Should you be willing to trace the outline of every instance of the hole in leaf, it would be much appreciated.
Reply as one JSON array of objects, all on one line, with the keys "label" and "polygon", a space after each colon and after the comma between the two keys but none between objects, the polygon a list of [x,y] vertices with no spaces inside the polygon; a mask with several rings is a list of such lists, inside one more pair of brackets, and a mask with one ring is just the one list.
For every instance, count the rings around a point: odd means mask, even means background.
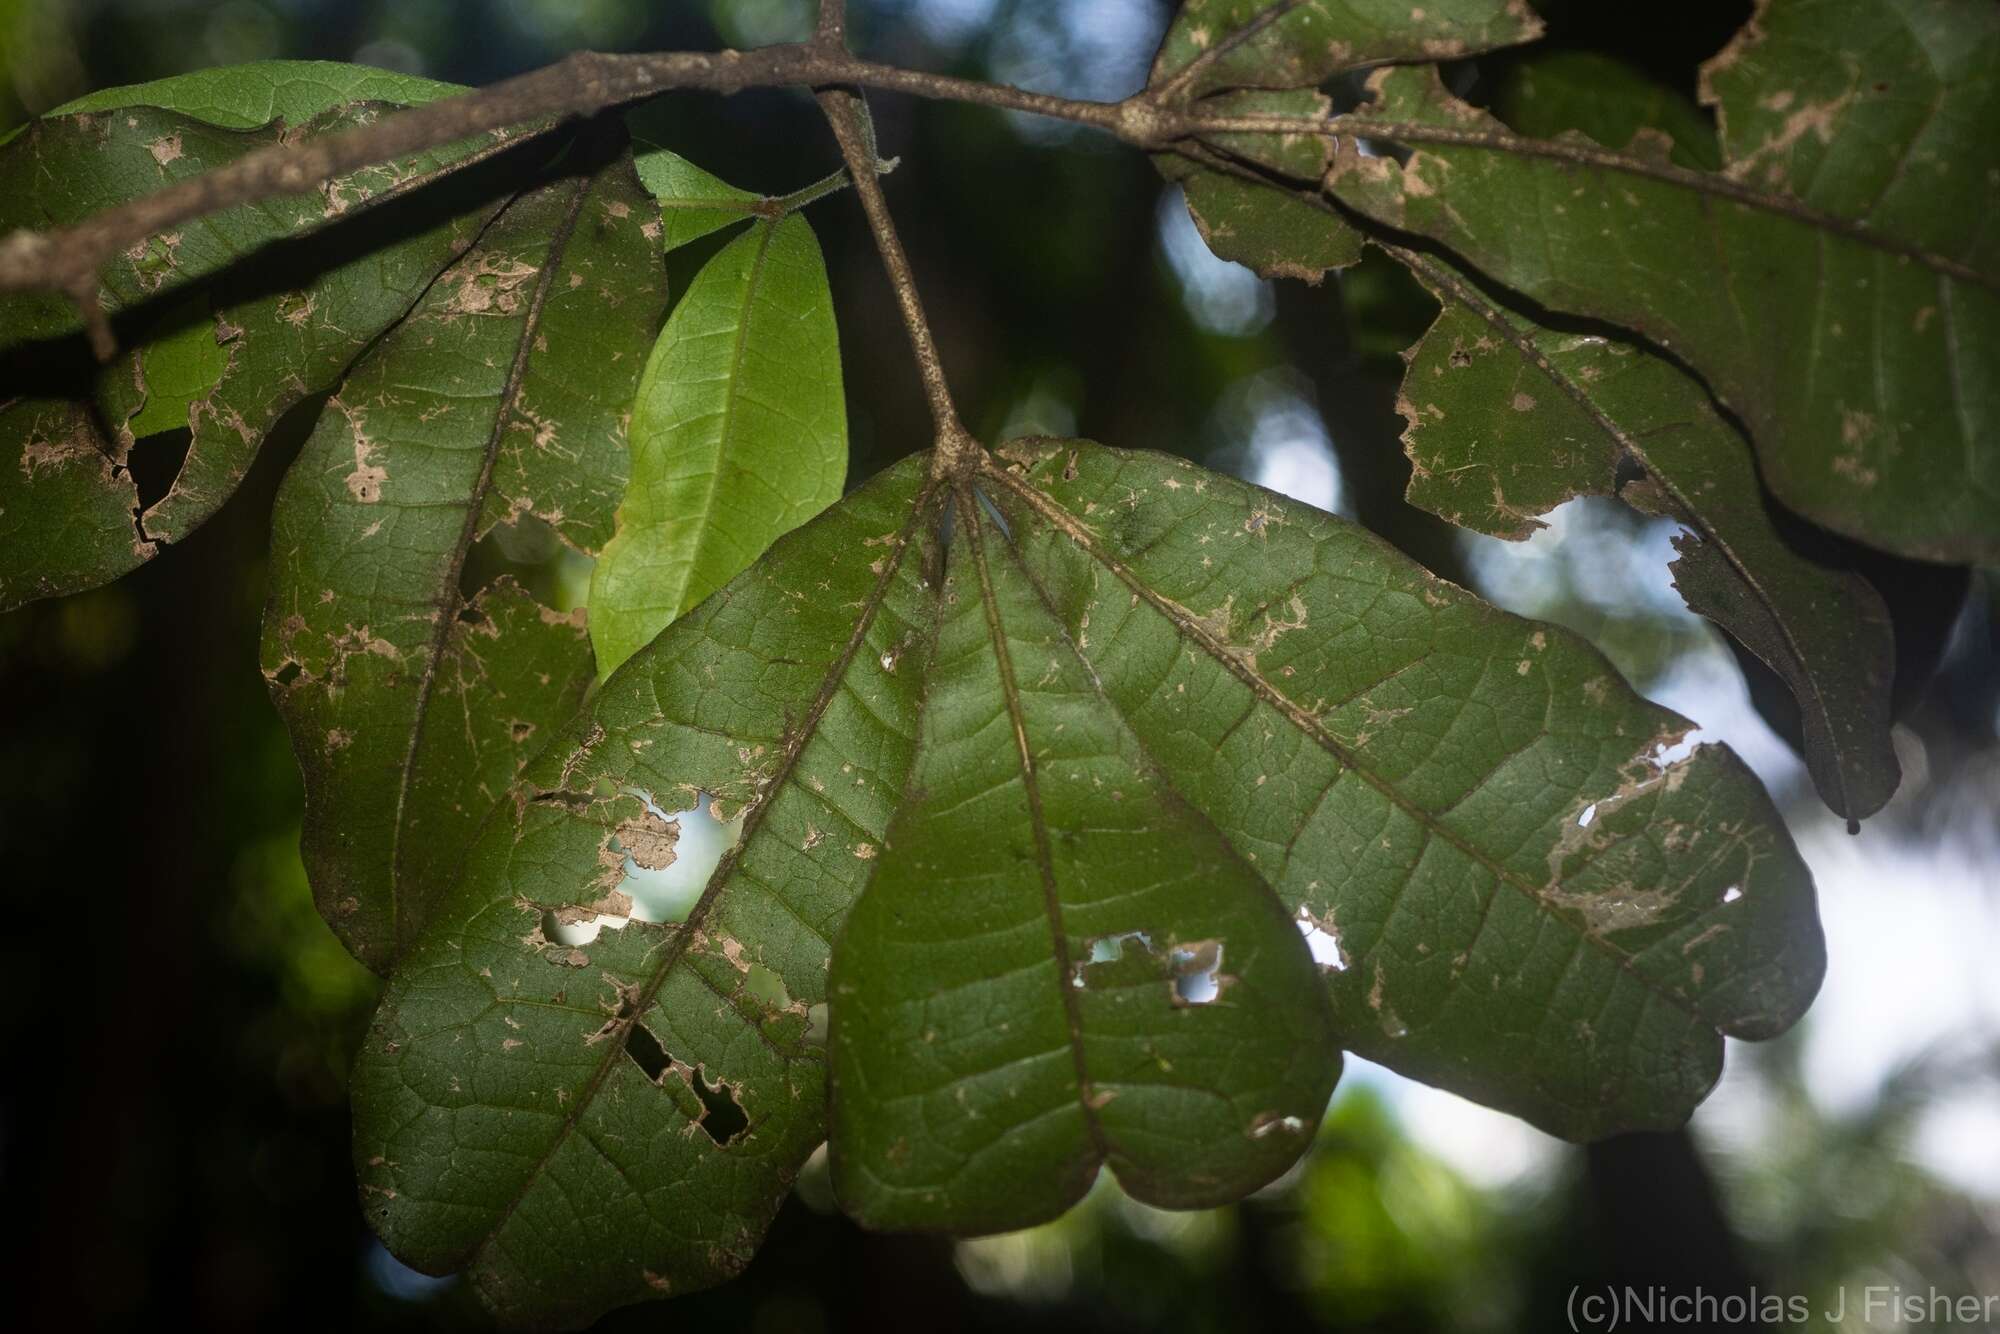
[{"label": "hole in leaf", "polygon": [[1659,742],[1647,758],[1649,763],[1663,773],[1689,757],[1705,738],[1700,729],[1695,729],[1680,737],[1670,737]]},{"label": "hole in leaf", "polygon": [[718,1146],[725,1146],[748,1129],[748,1118],[728,1086],[720,1081],[711,1083],[699,1066],[692,1067],[679,1063],[662,1047],[657,1038],[643,1023],[633,1023],[625,1041],[625,1053],[655,1084],[662,1084],[667,1076],[685,1079],[704,1108],[696,1123]]},{"label": "hole in leaf", "polygon": [[1306,1124],[1303,1119],[1294,1115],[1276,1116],[1265,1113],[1254,1119],[1248,1131],[1251,1139],[1263,1139],[1274,1133],[1282,1132],[1288,1135],[1296,1135],[1305,1130]]},{"label": "hole in leaf", "polygon": [[301,665],[295,661],[288,661],[281,666],[271,679],[280,687],[287,687],[294,683],[302,673]]},{"label": "hole in leaf", "polygon": [[1731,885],[1725,891],[1720,902],[1726,904],[1733,903],[1744,897],[1739,885]]},{"label": "hole in leaf", "polygon": [[135,441],[128,453],[127,468],[135,487],[140,511],[145,511],[164,498],[180,474],[191,446],[192,434],[188,428],[182,427],[147,435]]},{"label": "hole in leaf", "polygon": [[1125,941],[1135,940],[1148,950],[1152,949],[1149,935],[1143,931],[1133,931],[1118,935],[1101,938],[1092,943],[1088,962],[1097,963],[1117,961],[1123,957]]},{"label": "hole in leaf", "polygon": [[649,1080],[658,1083],[673,1065],[671,1059],[648,1028],[643,1023],[633,1023],[625,1044],[625,1053],[646,1075]]},{"label": "hole in leaf", "polygon": [[1596,817],[1598,806],[1593,802],[1586,807],[1577,817],[1576,824],[1580,827],[1588,827]]},{"label": "hole in leaf", "polygon": [[565,544],[550,523],[526,512],[493,526],[473,544],[461,568],[459,590],[463,600],[470,602],[478,593],[503,577],[513,579],[537,601],[565,615],[586,603],[594,561]]},{"label": "hole in leaf", "polygon": [[1314,963],[1324,970],[1344,971],[1349,965],[1336,933],[1313,918],[1308,909],[1301,905],[1296,923],[1305,940]]},{"label": "hole in leaf", "polygon": [[725,1085],[709,1083],[699,1067],[693,1070],[693,1086],[705,1109],[699,1125],[719,1146],[726,1146],[748,1128],[748,1116],[736,1101],[732,1091]]},{"label": "hole in leaf", "polygon": [[1223,956],[1223,944],[1218,941],[1205,941],[1171,948],[1168,958],[1173,970],[1174,1003],[1178,1005],[1201,1005],[1214,1001],[1220,993],[1222,982],[1220,972]]},{"label": "hole in leaf", "polygon": [[1087,985],[1087,971],[1091,966],[1118,962],[1124,958],[1126,941],[1135,941],[1144,949],[1150,952],[1152,948],[1150,936],[1146,932],[1137,930],[1098,938],[1092,941],[1083,963],[1075,969],[1072,981],[1073,987],[1082,988]]},{"label": "hole in leaf", "polygon": [[562,921],[555,910],[544,911],[541,923],[543,937],[555,944],[573,948],[593,943],[605,928],[616,930],[628,926],[633,917],[609,913],[601,913],[589,919],[569,922]]},{"label": "hole in leaf", "polygon": [[1413,151],[1406,146],[1390,140],[1357,138],[1355,144],[1359,156],[1385,158],[1395,161],[1399,167],[1408,165]]},{"label": "hole in leaf", "polygon": [[938,532],[938,544],[941,550],[949,550],[952,546],[955,534],[956,516],[956,505],[949,503],[940,505],[940,512]]},{"label": "hole in leaf", "polygon": [[656,870],[642,866],[627,852],[623,878],[616,889],[632,898],[634,920],[659,923],[684,921],[706,886],[721,858],[742,836],[742,812],[727,821],[717,819],[717,803],[707,793],[696,793],[689,808],[673,812],[662,808],[648,792],[628,788],[628,794],[639,798],[653,815],[680,825],[672,862]]}]

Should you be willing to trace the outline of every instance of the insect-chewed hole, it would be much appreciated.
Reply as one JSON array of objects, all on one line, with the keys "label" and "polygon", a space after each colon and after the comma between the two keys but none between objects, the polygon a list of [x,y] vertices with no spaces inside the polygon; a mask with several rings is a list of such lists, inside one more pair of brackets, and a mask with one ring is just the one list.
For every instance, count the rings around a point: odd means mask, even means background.
[{"label": "insect-chewed hole", "polygon": [[585,603],[594,562],[566,544],[551,525],[532,514],[520,513],[486,531],[468,552],[460,571],[460,595],[467,603],[503,577],[513,580],[538,602],[564,615]]},{"label": "insect-chewed hole", "polygon": [[617,888],[633,900],[633,920],[658,923],[684,922],[724,854],[741,839],[742,813],[726,821],[716,819],[713,802],[706,793],[697,793],[687,810],[665,811],[648,792],[632,789],[629,794],[640,798],[654,815],[679,824],[672,863],[656,870],[639,865],[629,853],[625,857],[624,876]]},{"label": "insect-chewed hole", "polygon": [[1344,971],[1349,965],[1336,932],[1313,917],[1308,909],[1302,905],[1295,922],[1305,940],[1314,963],[1324,970]]},{"label": "insect-chewed hole", "polygon": [[[726,1084],[710,1082],[700,1067],[680,1066],[704,1109],[697,1123],[718,1146],[725,1146],[748,1129],[748,1117]],[[675,1070],[676,1062],[643,1023],[633,1023],[624,1044],[625,1055],[645,1073],[648,1079],[657,1084]]]},{"label": "insect-chewed hole", "polygon": [[1000,532],[1005,539],[1011,541],[1013,536],[1011,526],[1005,516],[982,488],[974,486],[973,493],[980,509],[984,515]]},{"label": "insect-chewed hole", "polygon": [[1087,955],[1073,973],[1071,981],[1074,987],[1083,988],[1089,985],[1088,971],[1092,966],[1118,962],[1123,959],[1127,942],[1134,942],[1149,953],[1153,947],[1150,935],[1141,929],[1097,938],[1091,941]]},{"label": "insect-chewed hole", "polygon": [[1174,999],[1178,1005],[1205,1005],[1216,999],[1221,990],[1220,973],[1224,948],[1219,940],[1171,948],[1169,957],[1173,970]]},{"label": "insect-chewed hole", "polygon": [[181,427],[147,435],[135,441],[127,453],[127,467],[135,487],[139,510],[147,510],[164,498],[178,479],[191,447],[192,433],[187,427]]},{"label": "insect-chewed hole", "polygon": [[704,1113],[699,1123],[704,1132],[720,1146],[726,1146],[748,1128],[748,1117],[736,1100],[732,1091],[725,1085],[711,1085],[697,1066],[693,1073],[693,1087],[704,1105]]},{"label": "insect-chewed hole", "polygon": [[625,1053],[646,1075],[649,1080],[658,1082],[671,1066],[671,1059],[645,1024],[633,1023],[624,1046]]},{"label": "insect-chewed hole", "polygon": [[588,919],[564,922],[556,910],[548,910],[543,913],[541,928],[544,938],[553,944],[574,948],[594,943],[604,929],[618,930],[627,926],[633,918],[609,913],[601,913]]}]

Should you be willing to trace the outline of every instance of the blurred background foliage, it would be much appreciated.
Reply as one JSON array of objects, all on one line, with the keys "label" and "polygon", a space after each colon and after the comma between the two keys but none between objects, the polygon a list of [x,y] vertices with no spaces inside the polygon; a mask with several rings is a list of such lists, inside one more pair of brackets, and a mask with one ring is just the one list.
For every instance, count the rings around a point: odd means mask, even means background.
[{"label": "blurred background foliage", "polygon": [[[1400,360],[1435,308],[1398,270],[1376,258],[1321,288],[1270,284],[1211,257],[1144,157],[1067,126],[877,97],[884,150],[904,158],[888,186],[968,422],[987,438],[1037,430],[1180,452],[1362,521],[1449,578],[1596,640],[1637,686],[1737,747],[1773,788],[1818,879],[1833,961],[1826,992],[1798,1031],[1762,1048],[1733,1044],[1725,1082],[1687,1131],[1576,1147],[1354,1062],[1313,1151],[1288,1177],[1231,1210],[1175,1216],[1133,1204],[1106,1183],[1065,1220],[1027,1233],[969,1241],[866,1235],[840,1218],[816,1161],[747,1276],[716,1291],[612,1316],[611,1326],[802,1332],[851,1328],[1551,1330],[1575,1283],[1832,1297],[1865,1284],[2000,1294],[2000,861],[2000,579],[1899,565],[1878,572],[1905,636],[1902,795],[1852,840],[1811,797],[1770,685],[1682,607],[1665,568],[1673,526],[1601,501],[1572,502],[1526,545],[1473,538],[1407,507],[1394,403]],[[13,928],[1,948],[13,995],[0,1131],[13,1298],[33,1327],[136,1323],[178,1313],[208,1328],[478,1328],[468,1293],[397,1265],[363,1226],[349,1172],[345,1074],[378,988],[315,917],[296,853],[300,782],[255,668],[270,496],[311,420],[298,412],[268,447],[242,495],[192,538],[121,584],[0,617],[0,852]],[[270,56],[355,60],[476,84],[541,65],[569,50],[713,47],[803,36],[808,0],[0,0],[0,129],[92,88]],[[1171,9],[1166,0],[852,0],[856,42],[882,60],[1109,99],[1136,90]],[[874,252],[850,196],[815,206],[839,304],[857,482],[927,439],[923,402]],[[1696,68],[1749,14],[1748,0],[1694,0],[1666,9],[1538,0],[1566,74],[1623,64],[1658,83],[1662,117],[1688,124]],[[750,188],[780,192],[820,176],[836,154],[801,94],[675,97],[634,114],[641,132]],[[1538,66],[1510,56],[1452,70],[1455,88],[1523,119],[1562,113],[1522,91]],[[588,585],[522,532],[481,557],[531,568],[552,598]],[[680,283],[712,248],[674,258]]]}]

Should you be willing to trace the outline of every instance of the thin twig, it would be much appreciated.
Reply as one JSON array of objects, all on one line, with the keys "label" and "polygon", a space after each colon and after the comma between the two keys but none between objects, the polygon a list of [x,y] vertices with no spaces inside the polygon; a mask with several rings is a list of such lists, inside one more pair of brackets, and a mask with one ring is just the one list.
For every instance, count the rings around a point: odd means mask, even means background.
[{"label": "thin twig", "polygon": [[[831,194],[848,187],[853,182],[849,169],[844,165],[819,180],[784,195],[760,197],[748,206],[748,211],[764,217],[776,219],[797,211]],[[900,158],[877,161],[876,170],[877,175],[889,175],[900,166]]]},{"label": "thin twig", "polygon": [[845,24],[845,0],[821,0],[814,44],[824,50],[844,51],[846,47]]},{"label": "thin twig", "polygon": [[1117,104],[1074,101],[1013,88],[881,66],[814,43],[773,46],[745,52],[608,55],[583,51],[536,71],[480,89],[395,113],[372,124],[300,142],[282,142],[103,212],[70,227],[43,232],[20,230],[0,239],[0,291],[64,291],[85,305],[103,265],[132,244],[188,220],[270,197],[304,192],[354,170],[422,152],[468,138],[550,118],[589,115],[679,88],[733,93],[747,87],[855,85],[1053,116],[1118,132],[1131,117]]},{"label": "thin twig", "polygon": [[910,339],[934,423],[939,467],[949,469],[979,450],[959,420],[935,342],[924,312],[915,280],[876,175],[870,168],[879,160],[871,124],[859,95],[844,88],[824,89],[817,96],[842,151],[882,257]]}]

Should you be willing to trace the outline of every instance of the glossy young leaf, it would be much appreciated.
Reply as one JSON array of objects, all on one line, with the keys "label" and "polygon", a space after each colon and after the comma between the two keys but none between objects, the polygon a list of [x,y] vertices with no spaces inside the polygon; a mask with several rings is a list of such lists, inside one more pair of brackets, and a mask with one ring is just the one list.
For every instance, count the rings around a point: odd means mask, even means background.
[{"label": "glossy young leaf", "polygon": [[[1312,1052],[1329,1000],[1338,1043],[1577,1137],[1680,1122],[1717,1076],[1723,1035],[1770,1036],[1804,1009],[1823,967],[1810,882],[1764,792],[1725,748],[1672,753],[1688,724],[1634,696],[1599,654],[1565,632],[1497,613],[1350,525],[1176,460],[1075,442],[1024,442],[940,482],[920,459],[900,465],[797,531],[630,660],[492,813],[447,904],[397,969],[356,1072],[356,1152],[371,1216],[395,1252],[427,1271],[469,1267],[483,1296],[521,1320],[580,1322],[611,1305],[715,1282],[741,1266],[822,1127],[825,1056],[812,1037],[834,937],[871,872],[879,873],[833,963],[841,1097],[907,1117],[925,1066],[998,1108],[1003,1035],[1019,1029],[1048,1068],[1021,1100],[1052,1109],[1035,1133],[990,1158],[972,1122],[943,1124],[905,1160],[863,1120],[834,1120],[840,1180],[863,1212],[934,1225],[995,1226],[1048,1213],[1105,1157],[1157,1198],[1212,1200],[1270,1172],[1334,1073],[1285,1067],[1262,1038],[1238,1039],[1241,1005]],[[633,921],[627,863],[663,864],[687,811],[714,805],[743,826],[683,923]],[[908,1024],[923,985],[936,990],[940,1042],[909,1052],[900,1085],[871,1084],[870,1023]],[[1163,1145],[1120,1118],[1151,1103],[1168,1138],[1220,1120],[1234,1128],[1176,1174]],[[1198,897],[1153,855],[1102,860],[1146,829],[1209,884]],[[1271,929],[1281,915],[1321,943],[1323,996]],[[952,1154],[1038,1168],[938,1189]],[[1169,976],[1218,986],[1214,1010],[1179,1020]],[[948,793],[1010,806],[1006,821],[971,830]],[[1049,1024],[1082,964],[1082,1038]],[[963,1029],[977,998],[992,997],[991,1030],[941,1052]],[[1120,1037],[1156,1048],[1188,1081],[1146,1071]],[[1112,1127],[1102,1148],[1074,1137],[1087,1109]],[[555,944],[552,925],[597,924],[589,944]],[[934,932],[940,949],[915,968],[911,931]],[[869,1163],[916,1174],[868,1185]],[[1245,867],[1277,893],[1261,909]],[[910,1213],[881,1192],[914,1185]]]},{"label": "glossy young leaf", "polygon": [[617,530],[594,570],[591,589],[591,635],[601,674],[607,675],[671,621],[748,566],[771,542],[840,498],[847,465],[845,402],[830,288],[819,246],[803,215],[759,222],[712,257],[692,282],[658,338],[639,384],[631,426],[632,479],[617,514]]},{"label": "glossy young leaf", "polygon": [[[1896,644],[1882,597],[1858,574],[1817,563],[1788,544],[1765,503],[1747,440],[1713,409],[1705,388],[1666,361],[1631,345],[1543,328],[1501,306],[1440,260],[1405,253],[1404,258],[1445,307],[1410,358],[1399,407],[1410,424],[1403,439],[1413,465],[1408,499],[1457,524],[1505,538],[1521,539],[1543,525],[1535,517],[1580,494],[1619,495],[1642,510],[1675,518],[1690,530],[1677,538],[1676,585],[1693,609],[1719,622],[1783,677],[1800,705],[1806,760],[1820,794],[1834,811],[1855,820],[1873,813],[1894,793],[1900,774],[1888,731]],[[1619,481],[1620,468],[1644,475]]]},{"label": "glossy young leaf", "polygon": [[841,1204],[868,1227],[997,1232],[1051,1219],[1081,1198],[1106,1163],[1133,1197],[1168,1209],[1228,1203],[1267,1183],[1295,1160],[1322,1116],[1339,1067],[1332,1027],[1305,940],[1254,871],[1175,791],[1106,696],[992,508],[961,492],[926,687],[918,762],[875,874],[843,929],[833,958],[830,1057],[832,1176]]},{"label": "glossy young leaf", "polygon": [[[1769,485],[1787,505],[1826,526],[1900,554],[1956,562],[2000,556],[2000,387],[1981,369],[2000,362],[2000,249],[1990,223],[2000,210],[2000,140],[1983,128],[2000,121],[2000,9],[1981,0],[1769,1],[1759,25],[1809,11],[1840,37],[1842,60],[1827,60],[1821,43],[1765,46],[1748,38],[1709,66],[1708,85],[1720,100],[1729,164],[1722,175],[1688,171],[1643,152],[1612,153],[1582,139],[1524,139],[1448,94],[1431,70],[1391,69],[1373,76],[1363,133],[1407,147],[1408,161],[1362,155],[1344,138],[1325,186],[1341,201],[1389,225],[1434,237],[1488,276],[1551,309],[1613,320],[1682,357],[1748,425]],[[1765,105],[1790,107],[1778,129],[1753,139],[1745,123],[1767,124]],[[1749,74],[1744,51],[1762,58]]]},{"label": "glossy young leaf", "polygon": [[[361,171],[312,193],[224,211],[136,246],[106,267],[104,301],[127,352],[101,370],[85,345],[69,302],[52,296],[0,297],[0,323],[7,341],[0,391],[0,606],[89,587],[126,572],[190,531],[229,497],[269,428],[292,405],[331,386],[369,342],[403,314],[505,198],[500,179],[545,150],[532,142],[509,151],[507,135]],[[326,109],[296,128],[279,121],[249,130],[222,127],[178,111],[134,104],[36,121],[0,151],[0,227],[71,222],[291,136],[326,133],[374,120],[388,109],[370,102]],[[146,429],[188,429],[187,454],[168,490],[143,511],[129,465],[137,418]],[[140,93],[210,109],[225,81],[191,77],[97,95],[106,104]],[[262,93],[295,112],[312,110],[303,92]],[[433,176],[471,157],[485,160],[442,182]]]},{"label": "glossy young leaf", "polygon": [[627,469],[624,418],[666,294],[663,265],[644,224],[648,201],[619,142],[591,137],[576,142],[550,178],[530,182],[341,382],[282,488],[273,517],[273,564],[263,663],[307,781],[302,850],[322,913],[358,958],[382,971],[415,934],[454,873],[466,838],[550,730],[575,707],[594,672],[581,616],[557,616],[508,579],[480,590],[461,587],[472,545],[496,526],[531,516],[586,554],[607,542]]}]

